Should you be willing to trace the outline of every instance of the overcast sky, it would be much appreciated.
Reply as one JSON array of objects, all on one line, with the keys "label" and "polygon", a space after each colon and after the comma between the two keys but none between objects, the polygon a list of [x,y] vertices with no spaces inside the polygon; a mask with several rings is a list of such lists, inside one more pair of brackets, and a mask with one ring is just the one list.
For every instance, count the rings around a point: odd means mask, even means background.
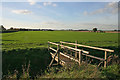
[{"label": "overcast sky", "polygon": [[114,2],[34,2],[33,0],[29,0],[26,2],[3,2],[2,5],[2,23],[6,29],[7,28],[13,27],[16,28],[38,28],[42,29],[42,28],[46,29],[50,28],[48,29],[92,29],[95,27],[99,28],[97,29],[106,30],[117,29],[118,27],[118,3]]}]

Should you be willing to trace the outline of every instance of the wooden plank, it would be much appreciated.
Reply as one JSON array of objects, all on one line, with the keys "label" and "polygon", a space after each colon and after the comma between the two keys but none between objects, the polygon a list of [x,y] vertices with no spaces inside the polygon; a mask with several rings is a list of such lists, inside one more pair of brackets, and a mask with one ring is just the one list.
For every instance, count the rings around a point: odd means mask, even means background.
[{"label": "wooden plank", "polygon": [[75,61],[79,63],[79,61],[78,60],[71,57],[60,52],[61,56],[62,54],[63,56]]},{"label": "wooden plank", "polygon": [[114,50],[106,49],[96,47],[88,46],[80,44],[71,43],[60,41],[60,43],[68,44],[80,46],[90,48],[100,50],[111,52],[114,52]]},{"label": "wooden plank", "polygon": [[[60,44],[63,45],[63,43]],[[61,48],[63,48],[62,46]]]},{"label": "wooden plank", "polygon": [[89,52],[84,50],[74,48],[67,46],[61,45],[59,46],[64,47],[70,49],[77,51],[82,51],[84,53],[89,54]]},{"label": "wooden plank", "polygon": [[106,68],[107,63],[106,58],[107,60],[107,51],[105,51],[105,56],[104,67]]},{"label": "wooden plank", "polygon": [[56,52],[58,51],[51,47],[48,48]]},{"label": "wooden plank", "polygon": [[65,65],[65,61],[64,61],[60,59],[60,64],[64,66]]},{"label": "wooden plank", "polygon": [[[75,53],[75,58],[77,58],[77,51]],[[76,44],[75,47],[77,50],[77,45]],[[74,42],[77,44],[77,40]]]},{"label": "wooden plank", "polygon": [[81,51],[79,51],[79,66],[81,63],[81,57],[82,59],[81,55]]},{"label": "wooden plank", "polygon": [[[65,63],[66,62],[60,59],[60,63],[63,67]],[[54,54],[50,52],[50,53],[52,57],[53,58],[54,58]],[[55,60],[58,62],[58,57],[56,56]]]},{"label": "wooden plank", "polygon": [[105,61],[105,59],[97,57],[90,55],[82,53],[82,55],[83,55],[93,58],[103,61]]},{"label": "wooden plank", "polygon": [[52,64],[55,59],[56,55],[57,57],[57,51],[49,65],[50,68]]},{"label": "wooden plank", "polygon": [[59,65],[57,64],[51,64],[54,66]]},{"label": "wooden plank", "polygon": [[59,52],[59,45],[57,45],[57,49],[58,57],[58,65],[60,63],[60,59]]},{"label": "wooden plank", "polygon": [[59,45],[59,44],[51,42],[48,41],[48,43],[55,45]]}]

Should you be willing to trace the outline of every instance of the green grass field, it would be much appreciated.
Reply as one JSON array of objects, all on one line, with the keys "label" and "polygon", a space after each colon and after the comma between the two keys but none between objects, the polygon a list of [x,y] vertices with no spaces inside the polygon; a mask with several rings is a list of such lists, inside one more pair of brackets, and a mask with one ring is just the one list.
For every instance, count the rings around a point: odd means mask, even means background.
[{"label": "green grass field", "polygon": [[65,31],[21,31],[19,32],[7,33],[3,33],[2,36],[2,48],[5,49],[21,48],[36,47],[47,47],[47,42],[48,40],[54,42],[59,42],[60,40],[64,41],[75,42],[76,39],[78,42],[78,43],[87,45],[96,46],[102,47],[113,46],[118,46],[118,33],[102,33],[86,32],[81,32]]},{"label": "green grass field", "polygon": [[[101,78],[101,77],[104,78],[120,77],[119,72],[120,70],[118,65],[113,65],[101,71],[98,69],[93,65],[89,65],[85,67],[83,67],[84,65],[81,67],[69,68],[60,68],[59,66],[59,71],[57,67],[53,68],[52,67],[50,71],[47,71],[47,67],[49,64],[51,60],[51,57],[47,49],[47,41],[57,42],[62,41],[75,42],[76,39],[78,42],[78,43],[86,45],[102,47],[115,50],[114,54],[120,55],[118,45],[118,33],[103,33],[85,32],[66,31],[18,31],[20,32],[6,33],[2,33],[2,56],[3,78],[11,78],[9,77],[16,78],[35,78],[36,76],[39,78],[72,78],[74,75],[74,78],[96,78],[94,77]],[[95,54],[94,52],[93,55],[102,56],[103,58],[104,54],[95,52],[97,53]],[[114,72],[116,74],[114,74],[110,72]],[[30,63],[30,67],[28,67],[29,65]],[[116,71],[117,69],[117,73]],[[97,74],[96,72],[97,70]]]}]

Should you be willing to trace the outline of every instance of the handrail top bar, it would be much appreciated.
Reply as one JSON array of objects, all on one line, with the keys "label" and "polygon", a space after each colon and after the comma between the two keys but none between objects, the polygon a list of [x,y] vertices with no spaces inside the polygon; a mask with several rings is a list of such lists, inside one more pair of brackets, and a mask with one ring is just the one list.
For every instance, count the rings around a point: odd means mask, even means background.
[{"label": "handrail top bar", "polygon": [[68,46],[60,45],[61,46],[71,49],[78,51],[81,51],[87,54],[89,54],[89,52],[84,50],[73,48]]},{"label": "handrail top bar", "polygon": [[[89,54],[89,52],[87,51],[74,48],[67,46],[61,45],[56,43],[50,42],[48,40],[48,43],[56,45],[58,45],[71,49],[78,51],[82,51],[87,54]],[[51,48],[51,47],[50,46],[50,48]]]},{"label": "handrail top bar", "polygon": [[74,45],[85,47],[94,49],[106,51],[110,52],[114,52],[114,50],[106,49],[95,47],[83,45],[74,43],[70,43],[61,41],[59,42],[62,43]]},{"label": "handrail top bar", "polygon": [[48,43],[56,45],[60,45],[59,44],[51,42],[48,41]]}]

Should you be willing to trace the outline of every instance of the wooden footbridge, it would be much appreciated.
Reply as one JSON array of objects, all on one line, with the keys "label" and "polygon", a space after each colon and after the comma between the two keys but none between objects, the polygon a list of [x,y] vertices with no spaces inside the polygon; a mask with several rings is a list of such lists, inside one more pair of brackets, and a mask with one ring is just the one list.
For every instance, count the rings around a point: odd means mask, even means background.
[{"label": "wooden footbridge", "polygon": [[[87,57],[93,58],[101,61],[100,62],[98,65],[98,66],[102,63],[104,62],[104,67],[108,66],[107,65],[107,60],[108,56],[107,58],[107,52],[114,52],[114,50],[106,49],[95,47],[89,46],[78,44],[77,45],[77,40],[75,43],[71,43],[60,41],[60,43],[56,43],[50,42],[48,40],[48,49],[52,57],[52,59],[49,65],[50,68],[52,64],[53,65],[57,65],[52,63],[54,62],[52,61],[56,60],[57,62],[57,64],[61,64],[62,66],[66,65],[70,65],[74,63],[75,62],[79,63],[79,66],[81,64],[83,60],[82,57],[83,56],[85,56],[87,60]],[[82,49],[80,49],[76,48],[80,46],[81,47],[93,49],[97,50],[101,50],[105,52],[104,58],[97,57],[89,54],[89,51],[86,51]],[[76,46],[74,48],[69,46],[66,46],[66,45],[71,45]],[[55,48],[51,47],[51,45],[56,46],[58,47]],[[66,49],[70,51],[64,52],[64,49],[65,51]],[[67,44],[65,45],[63,44]],[[75,53],[72,53],[73,52]]]}]

